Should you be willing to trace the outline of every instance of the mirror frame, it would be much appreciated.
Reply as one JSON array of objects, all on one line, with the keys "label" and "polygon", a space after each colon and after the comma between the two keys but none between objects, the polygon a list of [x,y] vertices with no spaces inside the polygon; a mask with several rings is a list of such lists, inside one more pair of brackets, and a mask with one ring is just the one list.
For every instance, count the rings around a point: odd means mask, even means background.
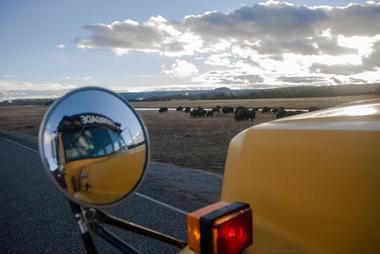
[{"label": "mirror frame", "polygon": [[[39,133],[38,140],[40,159],[41,159],[44,170],[50,179],[62,194],[71,201],[79,205],[86,207],[100,208],[111,207],[119,204],[126,200],[131,194],[135,193],[136,189],[140,186],[145,176],[146,171],[150,164],[150,141],[147,129],[142,119],[132,105],[128,103],[128,101],[121,96],[114,92],[110,90],[101,87],[91,86],[86,87],[78,88],[71,91],[67,93],[63,96],[57,100],[49,107],[44,116],[39,129]],[[43,135],[45,132],[47,121],[50,117],[54,111],[66,98],[71,96],[79,92],[86,91],[97,91],[95,90],[107,93],[115,97],[123,102],[130,109],[137,119],[141,126],[143,131],[144,136],[146,140],[146,146],[145,161],[143,171],[141,176],[137,183],[134,186],[129,193],[127,193],[121,198],[111,203],[105,204],[88,204],[75,199],[62,190],[50,172],[48,163],[45,158],[45,155],[43,141]]]}]

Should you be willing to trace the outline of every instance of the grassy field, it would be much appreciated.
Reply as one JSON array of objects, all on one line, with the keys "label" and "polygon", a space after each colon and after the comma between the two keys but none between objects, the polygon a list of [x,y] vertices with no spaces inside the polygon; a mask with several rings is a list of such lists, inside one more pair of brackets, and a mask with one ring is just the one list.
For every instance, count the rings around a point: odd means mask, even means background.
[{"label": "grassy field", "polygon": [[204,169],[222,172],[227,152],[228,145],[230,141],[235,135],[248,127],[275,119],[274,114],[257,114],[257,118],[252,122],[248,121],[236,122],[233,118],[233,114],[217,114],[212,118],[191,118],[188,114],[181,112],[170,112],[163,115],[154,112],[142,112],[141,114],[147,126],[151,141],[152,149],[152,160],[171,163],[188,167]]},{"label": "grassy field", "polygon": [[[248,121],[240,122],[235,121],[232,114],[217,114],[212,118],[192,118],[187,114],[183,112],[170,111],[165,114],[160,114],[155,111],[141,111],[140,113],[147,127],[150,137],[152,150],[151,151],[151,159],[157,161],[218,172],[223,172],[228,145],[231,139],[239,132],[251,126],[276,119],[274,115],[270,113],[257,113],[256,119],[252,122]],[[289,108],[306,108],[313,106],[324,108],[347,102],[375,98],[374,96],[357,96],[353,97],[306,98],[288,99],[248,100],[204,101],[181,101],[159,102],[146,102],[132,103],[136,107],[157,107],[162,106],[175,107],[179,105],[192,106],[214,107],[216,105],[228,105],[233,106],[242,105],[250,107],[275,106],[283,106]],[[39,126],[43,116],[47,109],[47,106],[31,106],[14,106],[0,107],[0,129],[10,130],[27,133],[33,135],[38,135]]]},{"label": "grassy field", "polygon": [[14,106],[0,107],[0,129],[2,129],[21,132],[34,135],[38,135],[38,130],[42,119],[48,107],[44,106],[39,106],[31,105],[29,106]]}]

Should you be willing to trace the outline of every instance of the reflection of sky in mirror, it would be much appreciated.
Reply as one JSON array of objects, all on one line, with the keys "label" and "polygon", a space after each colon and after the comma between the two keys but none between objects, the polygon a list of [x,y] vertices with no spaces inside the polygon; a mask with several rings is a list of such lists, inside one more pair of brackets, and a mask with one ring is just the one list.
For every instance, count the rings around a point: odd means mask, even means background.
[{"label": "reflection of sky in mirror", "polygon": [[43,136],[45,156],[48,162],[50,170],[55,170],[58,166],[54,154],[52,139],[63,116],[69,116],[82,113],[97,113],[108,117],[114,121],[120,123],[121,125],[120,129],[123,130],[122,135],[127,145],[138,144],[145,140],[142,127],[130,108],[123,101],[111,94],[100,90],[84,90],[65,98],[51,113],[45,128],[45,132]]}]

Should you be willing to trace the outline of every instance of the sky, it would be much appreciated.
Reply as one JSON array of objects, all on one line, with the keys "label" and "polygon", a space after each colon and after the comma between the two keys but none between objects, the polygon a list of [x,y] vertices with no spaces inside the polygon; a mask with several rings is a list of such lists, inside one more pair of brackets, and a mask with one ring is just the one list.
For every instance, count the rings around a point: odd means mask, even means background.
[{"label": "sky", "polygon": [[68,90],[85,86],[99,86],[118,91],[139,91],[193,89],[205,89],[227,87],[234,89],[278,87],[282,86],[356,84],[380,82],[380,1],[296,1],[289,2],[273,1],[211,0],[205,1],[167,1],[85,0],[81,1],[71,0],[64,1],[46,0],[27,1],[15,0],[1,0],[0,5],[0,100],[53,96],[57,96]]}]

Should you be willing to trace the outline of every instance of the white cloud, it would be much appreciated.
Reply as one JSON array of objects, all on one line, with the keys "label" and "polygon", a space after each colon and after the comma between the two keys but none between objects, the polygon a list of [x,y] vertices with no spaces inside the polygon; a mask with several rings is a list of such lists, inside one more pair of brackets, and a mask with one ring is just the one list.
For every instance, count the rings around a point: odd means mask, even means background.
[{"label": "white cloud", "polygon": [[169,56],[190,55],[203,44],[199,37],[190,32],[181,31],[180,26],[173,22],[168,21],[164,18],[160,16],[152,17],[142,24],[132,20],[120,21],[116,21],[110,24],[101,24],[89,25],[84,27],[93,34],[89,37],[85,38],[81,37],[76,39],[76,43],[79,48],[107,48],[112,50],[115,54],[120,55],[126,54],[132,51],[149,52],[158,53]]},{"label": "white cloud", "polygon": [[56,83],[52,82],[42,83],[22,82],[11,81],[7,80],[0,80],[0,91],[13,90],[58,90],[73,89],[79,87],[76,85],[64,83]]},{"label": "white cloud", "polygon": [[116,55],[123,55],[133,51],[153,53],[171,57],[187,56],[186,60],[178,58],[172,66],[165,65],[162,69],[163,73],[182,79],[191,77],[192,82],[199,85],[214,84],[234,85],[238,87],[245,85],[261,85],[265,83],[276,85],[287,84],[335,84],[351,82],[350,77],[356,80],[375,80],[372,73],[377,72],[380,67],[379,43],[380,39],[380,4],[372,1],[361,4],[350,4],[346,6],[299,6],[285,2],[271,0],[264,3],[241,7],[228,12],[212,11],[197,15],[191,15],[178,22],[168,20],[160,16],[152,17],[141,23],[132,20],[118,21],[108,24],[98,24],[85,26],[92,33],[87,37],[76,38],[77,47],[86,49],[101,48],[111,49]]},{"label": "white cloud", "polygon": [[373,36],[379,34],[380,28],[380,3],[371,2],[367,2],[364,4],[358,4],[354,3],[350,4],[345,7],[335,8],[327,11],[329,18],[325,24],[331,28],[332,33],[337,34],[341,34],[348,37],[355,36]]},{"label": "white cloud", "polygon": [[285,4],[278,4],[274,5],[262,5],[244,6],[228,13],[216,12],[207,13],[203,15],[185,17],[184,23],[190,30],[197,34],[201,34],[204,38],[215,39],[235,39],[239,41],[247,40],[251,42],[264,39],[265,41],[278,39],[282,40],[292,38],[297,41],[308,36],[313,36],[317,27],[326,17],[326,13],[321,10],[311,10],[306,7],[296,7]]},{"label": "white cloud", "polygon": [[92,76],[68,76],[64,77],[64,79],[74,81],[86,81],[94,79],[94,77]]},{"label": "white cloud", "polygon": [[175,63],[173,64],[168,68],[165,66],[163,66],[163,72],[167,74],[182,78],[190,77],[191,76],[198,73],[199,71],[197,67],[193,64],[188,62],[185,60],[181,60],[177,59]]},{"label": "white cloud", "polygon": [[256,74],[252,74],[236,69],[231,70],[226,70],[220,71],[222,70],[211,71],[207,72],[192,78],[192,81],[200,84],[207,85],[205,84],[211,85],[222,86],[220,85],[231,87],[247,88],[256,86],[264,82],[264,78]]},{"label": "white cloud", "polygon": [[70,90],[80,87],[82,85],[78,85],[69,83],[45,82],[43,83],[37,82],[21,82],[9,80],[0,80],[0,101],[12,100],[17,99],[54,98],[62,96]]},{"label": "white cloud", "polygon": [[232,55],[229,53],[225,53],[221,54],[213,54],[207,57],[205,64],[217,66],[224,66],[228,67],[231,63],[229,59],[229,57]]},{"label": "white cloud", "polygon": [[[321,7],[315,8],[304,6],[296,6],[288,3],[275,1],[268,1],[263,4],[242,7],[227,13],[214,11],[199,15],[186,17],[184,23],[187,28],[207,41],[218,40],[235,40],[239,44],[249,47],[250,46],[262,54],[298,53],[304,55],[312,55],[325,54],[340,55],[355,52],[356,48],[345,47],[337,43],[337,35],[349,37],[356,36],[374,36],[380,33],[380,4],[368,3],[360,5],[355,3],[344,7]],[[326,29],[330,31],[331,38],[324,37]]]},{"label": "white cloud", "polygon": [[67,47],[63,44],[59,44],[55,47],[57,48],[60,49],[64,49]]},{"label": "white cloud", "polygon": [[372,52],[368,55],[363,56],[361,59],[361,63],[357,64],[348,63],[346,64],[324,64],[316,63],[311,66],[311,71],[319,73],[338,74],[346,75],[350,75],[359,73],[367,71],[374,71],[380,69],[380,40],[374,44],[372,48]]},{"label": "white cloud", "polygon": [[362,56],[370,54],[372,50],[373,45],[376,41],[380,40],[380,35],[372,37],[364,36],[357,36],[347,37],[342,35],[338,35],[337,37],[337,41],[339,45],[344,47],[357,49],[358,51],[358,55]]}]

